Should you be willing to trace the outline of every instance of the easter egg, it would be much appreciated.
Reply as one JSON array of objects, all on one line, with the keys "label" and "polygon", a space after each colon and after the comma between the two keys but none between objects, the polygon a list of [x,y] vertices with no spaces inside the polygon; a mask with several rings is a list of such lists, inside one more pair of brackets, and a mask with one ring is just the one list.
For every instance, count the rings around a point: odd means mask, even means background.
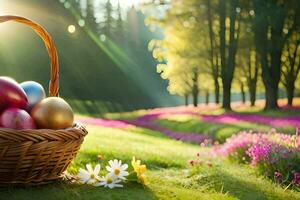
[{"label": "easter egg", "polygon": [[7,108],[23,108],[27,106],[28,100],[25,92],[19,85],[16,81],[8,77],[0,77],[0,113],[6,109]]},{"label": "easter egg", "polygon": [[45,91],[42,85],[34,81],[27,81],[20,84],[20,85],[23,89],[25,92],[27,96],[28,102],[28,106],[27,104],[26,110],[30,110],[38,103],[43,99],[46,97]]},{"label": "easter egg", "polygon": [[72,109],[68,103],[61,98],[55,97],[50,97],[44,99],[37,104],[31,111],[31,115],[35,121],[38,127],[38,128],[45,129],[63,129],[68,128],[73,126],[74,116]]},{"label": "easter egg", "polygon": [[34,121],[30,115],[24,110],[16,108],[8,108],[1,114],[0,118],[0,122],[2,126],[2,127],[6,128],[15,129],[35,129],[36,127]]}]

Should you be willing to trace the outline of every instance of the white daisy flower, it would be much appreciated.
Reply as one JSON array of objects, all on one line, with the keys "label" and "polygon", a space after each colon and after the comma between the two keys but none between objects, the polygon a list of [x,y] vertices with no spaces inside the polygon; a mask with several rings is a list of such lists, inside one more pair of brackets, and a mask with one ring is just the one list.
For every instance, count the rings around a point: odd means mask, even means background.
[{"label": "white daisy flower", "polygon": [[129,167],[128,166],[127,164],[123,164],[122,166],[122,162],[121,160],[119,161],[115,159],[116,160],[110,160],[109,162],[109,166],[106,166],[107,171],[108,171],[111,176],[115,176],[113,177],[116,178],[124,180],[127,178],[124,178],[130,174],[125,170]]},{"label": "white daisy flower", "polygon": [[92,168],[91,164],[87,164],[85,169],[80,168],[79,171],[78,175],[80,183],[85,184],[94,184],[100,180],[99,173],[101,168],[100,164],[97,164],[94,169]]},{"label": "white daisy flower", "polygon": [[123,180],[121,180],[110,174],[105,175],[107,176],[101,178],[101,182],[100,182],[94,185],[97,186],[102,186],[107,187],[111,189],[118,187],[123,187],[123,185],[122,184],[118,184]]}]

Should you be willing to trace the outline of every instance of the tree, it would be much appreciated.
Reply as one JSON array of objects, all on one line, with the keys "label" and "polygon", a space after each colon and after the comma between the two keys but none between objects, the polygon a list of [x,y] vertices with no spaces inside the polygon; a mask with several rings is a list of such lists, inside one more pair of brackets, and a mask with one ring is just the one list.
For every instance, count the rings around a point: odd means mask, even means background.
[{"label": "tree", "polygon": [[86,15],[85,19],[86,25],[91,31],[97,34],[98,32],[98,30],[95,16],[94,9],[94,0],[87,0],[86,3]]},{"label": "tree", "polygon": [[220,75],[219,57],[219,53],[220,52],[216,51],[217,47],[216,42],[216,37],[213,28],[213,18],[212,9],[211,0],[206,0],[207,12],[207,16],[209,36],[210,45],[209,47],[210,59],[212,71],[212,74],[211,72],[214,81],[215,101],[216,104],[219,104],[220,98],[220,88],[219,79]]},{"label": "tree", "polygon": [[[162,72],[163,77],[169,80],[169,92],[187,96],[188,92],[192,94],[193,104],[196,107],[198,103],[199,90],[201,86],[201,81],[198,77],[210,67],[207,62],[208,56],[206,49],[207,45],[206,37],[199,37],[199,33],[201,36],[207,34],[199,24],[199,19],[201,19],[201,13],[195,13],[199,5],[199,1],[190,1],[186,2],[173,2],[165,17],[161,19],[152,19],[154,23],[160,25],[164,30],[164,38],[155,49],[152,48],[154,57],[158,58],[157,54],[164,55],[165,68]],[[179,83],[185,86],[184,87],[178,87]],[[189,9],[192,7],[196,9],[193,10]],[[185,93],[181,89],[184,88]],[[172,23],[168,22],[172,21]]]},{"label": "tree", "polygon": [[[220,28],[219,32],[220,38],[220,45],[221,75],[223,87],[223,108],[227,109],[231,109],[231,87],[235,66],[236,55],[240,29],[240,19],[239,15],[240,9],[238,0],[231,0],[229,4],[227,5],[228,2],[225,0],[219,0],[219,20]],[[229,18],[228,31],[226,31],[227,7],[229,7],[228,12],[229,10]],[[229,32],[229,40],[226,42],[227,34]]]},{"label": "tree", "polygon": [[104,14],[103,29],[102,27],[103,33],[107,36],[111,36],[114,22],[114,19],[112,15],[113,15],[113,7],[110,0],[107,0],[104,7]]},{"label": "tree", "polygon": [[253,106],[255,105],[256,97],[257,86],[259,71],[259,62],[258,57],[255,51],[251,51],[250,49],[249,53],[248,62],[248,69],[246,75],[247,83],[249,90],[250,96],[250,100],[251,106]]},{"label": "tree", "polygon": [[120,3],[120,1],[118,1],[118,4],[116,12],[117,12],[117,17],[118,15],[116,22],[116,28],[117,40],[120,42],[118,43],[123,43],[124,41],[124,26],[123,22],[124,24],[122,17],[122,11]]},{"label": "tree", "polygon": [[238,46],[239,50],[238,49],[237,64],[236,74],[235,76],[239,83],[240,90],[243,101],[245,98],[245,85],[249,93],[251,106],[255,105],[256,98],[257,84],[260,73],[258,56],[255,50],[254,37],[252,30],[251,23],[253,11],[245,9],[245,10],[242,14],[242,18],[240,38]]},{"label": "tree", "polygon": [[266,102],[265,109],[274,109],[278,107],[277,103],[279,82],[281,77],[282,66],[281,59],[283,52],[284,46],[287,40],[295,31],[299,29],[299,24],[300,14],[299,10],[300,6],[296,1],[267,0],[263,1],[259,0],[253,0],[253,7],[255,14],[254,20],[253,20],[256,48],[262,68],[262,76],[265,88],[266,98]]},{"label": "tree", "polygon": [[284,86],[286,89],[288,101],[288,106],[292,106],[293,102],[295,87],[295,83],[297,79],[299,73],[300,67],[300,47],[299,49],[300,43],[300,37],[299,33],[295,33],[287,42],[284,48],[284,50],[282,58],[282,71],[283,77],[282,82]]}]

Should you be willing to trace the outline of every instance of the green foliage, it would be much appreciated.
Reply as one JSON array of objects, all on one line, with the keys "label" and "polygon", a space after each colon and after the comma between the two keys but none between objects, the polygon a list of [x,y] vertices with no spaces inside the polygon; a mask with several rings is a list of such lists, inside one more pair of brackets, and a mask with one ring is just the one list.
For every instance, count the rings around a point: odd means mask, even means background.
[{"label": "green foliage", "polygon": [[[207,54],[204,53],[207,43],[205,39],[203,27],[199,26],[199,18],[202,13],[197,10],[190,10],[200,5],[195,1],[185,1],[180,3],[172,2],[169,10],[167,10],[163,18],[151,20],[151,18],[147,20],[150,25],[155,24],[161,26],[164,30],[164,40],[153,40],[149,45],[150,50],[153,50],[153,56],[162,63],[157,65],[157,70],[161,75],[163,79],[167,79],[169,83],[168,89],[171,94],[176,94],[181,96],[188,95],[192,93],[199,93],[195,91],[208,86],[202,84],[204,77],[199,77],[199,73],[207,73],[210,71],[206,60]],[[195,38],[199,38],[196,41]]]}]

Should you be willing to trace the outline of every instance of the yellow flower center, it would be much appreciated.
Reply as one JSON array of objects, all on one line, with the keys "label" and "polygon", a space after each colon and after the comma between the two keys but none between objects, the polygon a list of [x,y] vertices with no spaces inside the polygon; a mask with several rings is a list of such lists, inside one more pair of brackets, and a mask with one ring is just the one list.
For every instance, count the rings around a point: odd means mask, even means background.
[{"label": "yellow flower center", "polygon": [[112,178],[108,178],[107,181],[108,184],[114,183],[113,182]]},{"label": "yellow flower center", "polygon": [[114,171],[115,175],[119,175],[120,174],[120,170],[119,169],[115,169]]},{"label": "yellow flower center", "polygon": [[90,179],[95,179],[96,178],[95,174],[90,174]]}]

